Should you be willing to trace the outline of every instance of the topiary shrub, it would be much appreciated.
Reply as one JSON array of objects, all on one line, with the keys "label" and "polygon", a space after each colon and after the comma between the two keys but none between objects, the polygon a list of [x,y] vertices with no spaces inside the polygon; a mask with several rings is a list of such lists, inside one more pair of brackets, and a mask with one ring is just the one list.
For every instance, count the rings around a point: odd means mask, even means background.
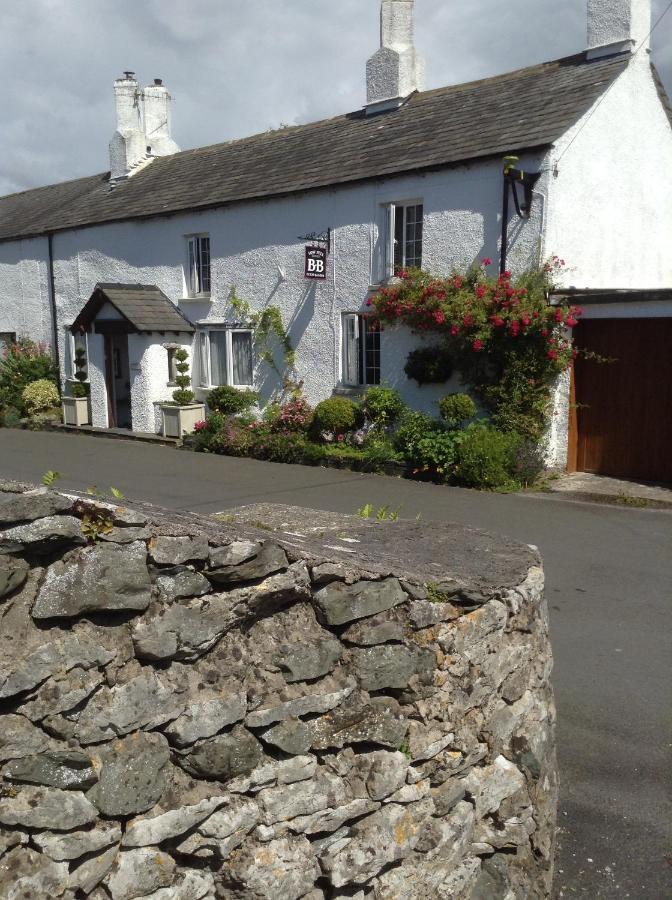
[{"label": "topiary shrub", "polygon": [[26,386],[22,393],[22,399],[28,412],[32,415],[52,409],[58,405],[60,400],[58,389],[52,381],[45,379],[41,379]]},{"label": "topiary shrub", "polygon": [[514,474],[516,463],[516,453],[522,439],[517,435],[503,432],[495,428],[483,425],[474,425],[460,434],[457,463],[455,473],[458,482],[466,486],[492,490],[512,490],[520,487],[520,482],[516,480]]},{"label": "topiary shrub", "polygon": [[378,386],[368,389],[363,402],[364,411],[368,419],[375,424],[383,427],[391,424],[398,420],[406,407],[398,391],[387,387]]},{"label": "topiary shrub", "polygon": [[437,383],[444,383],[450,379],[454,370],[453,360],[446,347],[439,345],[421,347],[410,352],[405,365],[404,370],[409,379],[417,381],[419,385]]},{"label": "topiary shrub", "polygon": [[180,406],[186,406],[194,402],[194,394],[191,388],[191,377],[189,373],[189,365],[188,361],[189,355],[187,350],[183,348],[179,348],[175,353],[175,358],[177,361],[175,367],[178,373],[175,379],[178,389],[173,392],[172,396],[175,403]]},{"label": "topiary shrub", "polygon": [[440,413],[443,420],[451,427],[459,427],[476,416],[476,407],[473,401],[469,395],[462,393],[455,393],[443,397],[439,402]]},{"label": "topiary shrub", "polygon": [[313,421],[313,429],[317,434],[328,433],[342,434],[353,430],[361,420],[361,411],[358,405],[349,399],[342,397],[333,397],[319,403],[315,409]]},{"label": "topiary shrub", "polygon": [[221,386],[213,389],[207,396],[207,404],[210,410],[221,413],[225,415],[233,415],[243,413],[247,411],[257,404],[259,397],[258,392],[251,390],[242,390],[229,386]]}]

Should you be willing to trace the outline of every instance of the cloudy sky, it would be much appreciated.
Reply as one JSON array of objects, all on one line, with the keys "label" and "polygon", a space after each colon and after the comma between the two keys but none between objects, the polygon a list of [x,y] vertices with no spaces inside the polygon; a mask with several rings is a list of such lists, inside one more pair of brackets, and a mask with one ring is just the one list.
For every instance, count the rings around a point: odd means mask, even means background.
[{"label": "cloudy sky", "polygon": [[[219,142],[276,127],[281,123],[297,124],[356,109],[363,104],[365,92],[365,61],[378,46],[378,0],[81,0],[0,0],[0,76],[4,87],[0,99],[0,194],[107,170],[107,145],[114,130],[113,80],[125,69],[135,70],[142,84],[161,76],[174,96],[173,135],[183,149]],[[417,0],[417,42],[426,59],[428,88],[467,81],[578,52],[585,47],[586,0]],[[668,90],[672,94],[672,10],[654,33],[654,58]],[[653,0],[655,20],[671,0]]]}]

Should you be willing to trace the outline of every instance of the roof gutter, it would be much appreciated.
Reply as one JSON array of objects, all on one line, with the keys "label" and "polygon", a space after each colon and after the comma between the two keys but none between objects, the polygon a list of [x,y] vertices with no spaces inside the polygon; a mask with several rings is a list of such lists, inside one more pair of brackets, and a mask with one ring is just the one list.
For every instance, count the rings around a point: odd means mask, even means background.
[{"label": "roof gutter", "polygon": [[60,359],[58,339],[57,306],[56,307],[55,284],[54,264],[53,247],[53,233],[47,234],[48,246],[48,289],[51,321],[52,339],[52,357],[57,370],[60,372]]}]

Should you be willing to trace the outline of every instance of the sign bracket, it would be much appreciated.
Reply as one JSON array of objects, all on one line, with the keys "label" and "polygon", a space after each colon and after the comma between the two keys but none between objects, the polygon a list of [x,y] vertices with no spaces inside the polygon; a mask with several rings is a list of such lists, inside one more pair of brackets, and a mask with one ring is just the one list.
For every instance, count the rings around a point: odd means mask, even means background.
[{"label": "sign bracket", "polygon": [[332,230],[330,226],[327,230],[320,233],[312,232],[303,236],[298,236],[298,240],[322,245],[326,245],[327,252],[331,253],[331,242]]}]

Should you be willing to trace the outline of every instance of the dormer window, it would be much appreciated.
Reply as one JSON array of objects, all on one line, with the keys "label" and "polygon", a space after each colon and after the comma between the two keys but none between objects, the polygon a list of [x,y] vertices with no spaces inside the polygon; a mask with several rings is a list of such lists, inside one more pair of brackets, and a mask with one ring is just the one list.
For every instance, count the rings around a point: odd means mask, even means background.
[{"label": "dormer window", "polygon": [[210,256],[210,240],[209,235],[188,235],[188,259],[187,286],[190,297],[209,296],[211,291]]},{"label": "dormer window", "polygon": [[403,203],[392,203],[388,208],[388,230],[387,277],[391,277],[406,268],[422,268],[423,223],[424,209],[422,202],[414,201]]}]

